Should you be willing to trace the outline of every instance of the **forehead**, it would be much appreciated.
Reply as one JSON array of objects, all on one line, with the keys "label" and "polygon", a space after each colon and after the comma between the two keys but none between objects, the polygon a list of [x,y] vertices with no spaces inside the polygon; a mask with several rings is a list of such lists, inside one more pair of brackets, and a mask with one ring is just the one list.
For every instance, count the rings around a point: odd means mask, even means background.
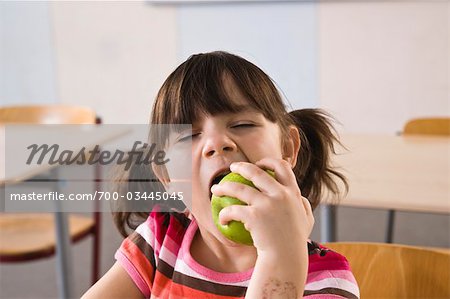
[{"label": "forehead", "polygon": [[247,113],[264,114],[256,108],[252,102],[244,93],[239,87],[231,76],[225,73],[222,76],[222,86],[224,93],[223,97],[219,100],[220,99],[209,98],[208,101],[222,101],[227,103],[222,105],[222,109],[207,110],[199,108],[195,113],[196,117],[191,121],[195,122],[208,116],[215,116],[229,114],[243,114]]},{"label": "forehead", "polygon": [[232,76],[227,73],[222,74],[222,82],[224,90],[230,101],[234,104],[238,106],[241,105],[249,104],[249,100],[247,99],[232,77]]}]

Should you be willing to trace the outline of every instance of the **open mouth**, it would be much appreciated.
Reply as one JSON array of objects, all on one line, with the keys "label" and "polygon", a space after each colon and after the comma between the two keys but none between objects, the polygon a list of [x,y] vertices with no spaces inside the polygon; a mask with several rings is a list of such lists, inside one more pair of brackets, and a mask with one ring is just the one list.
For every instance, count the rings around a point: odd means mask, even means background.
[{"label": "open mouth", "polygon": [[[209,187],[211,189],[212,186],[219,183],[225,176],[231,172],[231,171],[227,170],[229,171],[227,171],[220,173],[212,179],[212,180]],[[210,190],[210,200],[212,196],[212,193]]]}]

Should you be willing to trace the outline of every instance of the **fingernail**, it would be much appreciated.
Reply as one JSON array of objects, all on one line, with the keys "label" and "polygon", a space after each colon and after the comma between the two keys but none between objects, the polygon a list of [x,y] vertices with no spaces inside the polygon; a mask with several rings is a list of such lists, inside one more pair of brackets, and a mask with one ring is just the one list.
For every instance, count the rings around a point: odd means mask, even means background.
[{"label": "fingernail", "polygon": [[216,188],[217,184],[213,184],[215,185],[212,185],[211,189],[212,193]]}]

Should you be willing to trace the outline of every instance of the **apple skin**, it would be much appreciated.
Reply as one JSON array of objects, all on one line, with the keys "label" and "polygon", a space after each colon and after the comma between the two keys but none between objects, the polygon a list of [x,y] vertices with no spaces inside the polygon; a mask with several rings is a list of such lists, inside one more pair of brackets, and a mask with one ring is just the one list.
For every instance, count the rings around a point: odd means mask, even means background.
[{"label": "apple skin", "polygon": [[[218,197],[213,194],[211,198],[212,216],[215,224],[218,229],[224,236],[233,241],[240,244],[249,245],[249,246],[253,245],[253,240],[249,231],[245,229],[243,222],[233,220],[228,223],[224,225],[220,224],[219,218],[219,214],[222,209],[231,205],[247,205],[246,203],[238,199],[233,197],[225,196]],[[252,182],[246,179],[239,174],[231,172],[227,175],[221,180],[219,184],[226,181],[237,182],[256,188]],[[266,170],[272,177],[275,177],[274,171]]]}]

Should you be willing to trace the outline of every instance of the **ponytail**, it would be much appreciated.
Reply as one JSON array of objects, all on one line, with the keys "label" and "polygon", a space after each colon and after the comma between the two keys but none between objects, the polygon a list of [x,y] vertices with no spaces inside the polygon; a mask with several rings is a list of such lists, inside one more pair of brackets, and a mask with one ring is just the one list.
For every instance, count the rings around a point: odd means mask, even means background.
[{"label": "ponytail", "polygon": [[333,195],[340,195],[339,185],[335,180],[336,178],[344,184],[346,193],[348,190],[348,184],[344,175],[332,167],[331,162],[331,155],[336,154],[335,147],[335,143],[340,145],[336,132],[332,124],[333,119],[329,114],[322,110],[318,109],[302,109],[300,110],[295,110],[289,113],[290,118],[299,130],[301,145],[298,155],[297,162],[293,170],[297,179],[297,182],[303,195],[309,199],[313,210],[319,205],[324,191],[328,191]]}]

